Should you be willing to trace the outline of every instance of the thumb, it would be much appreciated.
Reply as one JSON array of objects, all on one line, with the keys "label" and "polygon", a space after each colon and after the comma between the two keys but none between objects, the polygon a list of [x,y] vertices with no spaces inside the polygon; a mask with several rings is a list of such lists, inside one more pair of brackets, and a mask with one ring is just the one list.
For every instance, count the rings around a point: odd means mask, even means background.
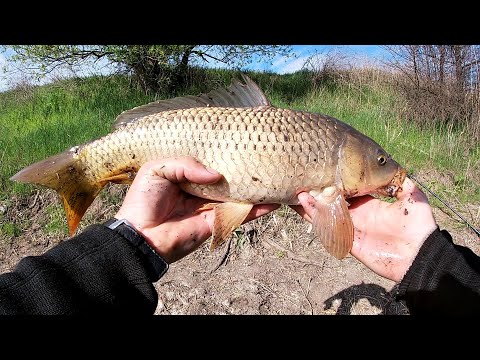
[{"label": "thumb", "polygon": [[397,196],[398,200],[407,200],[408,198],[413,196],[414,199],[424,202],[428,203],[428,199],[426,196],[416,185],[410,178],[406,177],[403,184],[402,185],[402,191],[397,192]]},{"label": "thumb", "polygon": [[210,168],[207,168],[202,164],[192,157],[179,157],[155,161],[151,161],[143,166],[140,171],[145,173],[150,177],[161,177],[173,183],[179,183],[187,181],[198,184],[207,184],[214,183],[221,179],[222,175],[215,170]]}]

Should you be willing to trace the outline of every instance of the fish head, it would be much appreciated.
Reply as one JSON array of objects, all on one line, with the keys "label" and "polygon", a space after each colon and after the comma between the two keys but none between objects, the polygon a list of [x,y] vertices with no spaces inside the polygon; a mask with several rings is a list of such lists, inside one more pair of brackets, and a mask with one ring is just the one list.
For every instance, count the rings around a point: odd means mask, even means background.
[{"label": "fish head", "polygon": [[343,186],[345,196],[350,197],[359,196],[367,194],[378,194],[384,196],[394,197],[402,189],[402,185],[406,175],[405,169],[401,166],[379,145],[376,142],[360,133],[348,134],[342,145],[339,154],[339,172]]}]

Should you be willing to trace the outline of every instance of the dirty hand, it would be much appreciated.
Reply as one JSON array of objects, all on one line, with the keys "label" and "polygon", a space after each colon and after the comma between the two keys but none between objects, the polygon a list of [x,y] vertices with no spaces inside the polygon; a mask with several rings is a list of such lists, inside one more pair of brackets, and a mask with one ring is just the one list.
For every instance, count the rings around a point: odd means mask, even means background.
[{"label": "dirty hand", "polygon": [[[198,184],[208,184],[217,182],[222,176],[216,171],[208,169],[191,157],[181,157],[148,162],[141,167],[132,184],[118,213],[115,218],[128,220],[166,262],[171,263],[180,259],[197,249],[203,242],[211,236],[214,219],[214,209],[197,212],[195,211],[204,204],[211,201],[199,198],[182,191],[178,184],[187,181]],[[266,214],[278,207],[277,205],[257,205],[252,210],[245,221],[249,221]]]},{"label": "dirty hand", "polygon": [[[356,198],[347,199],[350,204],[349,210],[355,227],[353,247],[351,251],[352,255],[377,274],[399,283],[413,262],[420,248],[426,239],[437,227],[431,208],[425,195],[410,179],[406,178],[403,185],[403,191],[399,192],[397,201],[389,203],[376,199],[369,195]],[[314,215],[309,213],[314,209],[308,204],[316,201],[307,193],[303,192],[298,195],[302,207],[294,209],[307,219]]]}]

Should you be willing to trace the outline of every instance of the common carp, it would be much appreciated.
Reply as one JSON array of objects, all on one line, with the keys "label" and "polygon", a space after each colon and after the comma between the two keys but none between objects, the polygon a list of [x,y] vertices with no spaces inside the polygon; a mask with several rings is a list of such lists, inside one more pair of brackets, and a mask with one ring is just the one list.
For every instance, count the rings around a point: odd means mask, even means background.
[{"label": "common carp", "polygon": [[13,176],[12,180],[43,185],[56,190],[62,198],[71,235],[73,235],[82,217],[102,188],[108,183],[131,183],[138,169],[149,160],[178,156],[192,156],[205,165],[224,175],[220,181],[211,185],[181,184],[184,190],[193,195],[220,202],[214,205],[215,216],[211,250],[222,243],[243,221],[254,205],[262,203],[298,204],[297,194],[305,190],[316,198],[316,209],[313,223],[316,234],[329,253],[340,259],[346,256],[352,248],[354,230],[346,199],[370,193],[393,196],[400,190],[407,172],[376,142],[338,119],[321,114],[274,107],[258,86],[244,74],[242,80],[235,79],[228,88],[221,88],[199,96],[189,96],[157,101],[125,111],[118,116],[114,124],[114,131],[103,137],[30,165]]}]

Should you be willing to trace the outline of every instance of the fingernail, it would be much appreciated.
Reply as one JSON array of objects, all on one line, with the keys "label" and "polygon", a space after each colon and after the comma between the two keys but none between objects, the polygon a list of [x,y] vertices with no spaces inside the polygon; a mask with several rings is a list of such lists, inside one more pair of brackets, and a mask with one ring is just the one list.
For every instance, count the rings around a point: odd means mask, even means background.
[{"label": "fingernail", "polygon": [[205,169],[210,173],[214,175],[218,175],[219,173],[219,172],[211,168],[207,167]]}]

